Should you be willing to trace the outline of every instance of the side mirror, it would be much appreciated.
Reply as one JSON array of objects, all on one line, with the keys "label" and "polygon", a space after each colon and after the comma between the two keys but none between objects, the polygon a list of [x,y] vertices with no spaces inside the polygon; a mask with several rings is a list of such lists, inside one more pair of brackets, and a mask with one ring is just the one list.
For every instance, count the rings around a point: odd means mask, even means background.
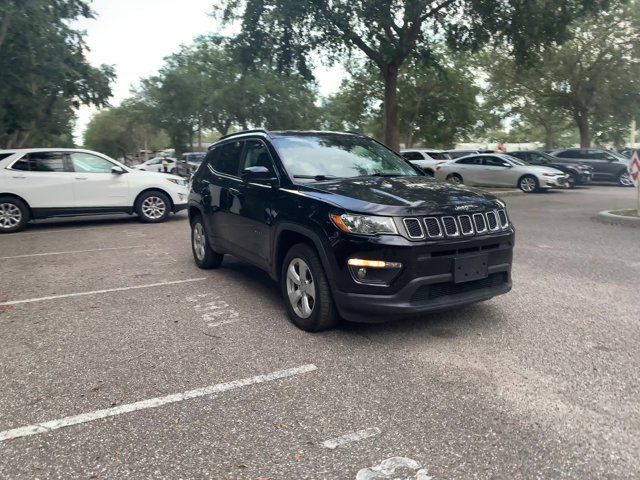
[{"label": "side mirror", "polygon": [[246,183],[251,182],[256,182],[273,184],[278,180],[272,174],[269,169],[263,166],[256,166],[245,168],[241,173],[241,177],[242,181]]},{"label": "side mirror", "polygon": [[111,168],[111,173],[119,175],[122,174],[126,173],[126,170],[119,166],[115,166]]}]

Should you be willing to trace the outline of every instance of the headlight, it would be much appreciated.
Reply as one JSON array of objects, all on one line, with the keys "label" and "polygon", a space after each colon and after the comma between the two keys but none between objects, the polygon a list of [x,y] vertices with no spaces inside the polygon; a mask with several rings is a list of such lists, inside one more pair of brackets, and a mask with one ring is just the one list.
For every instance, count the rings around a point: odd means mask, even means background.
[{"label": "headlight", "polygon": [[186,180],[182,179],[167,178],[168,181],[181,186],[187,186],[187,184]]},{"label": "headlight", "polygon": [[346,213],[341,215],[331,215],[334,224],[343,231],[347,233],[365,235],[390,234],[398,234],[395,224],[390,217],[355,215]]},{"label": "headlight", "polygon": [[561,174],[544,173],[541,175],[548,177],[552,177],[561,176]]}]

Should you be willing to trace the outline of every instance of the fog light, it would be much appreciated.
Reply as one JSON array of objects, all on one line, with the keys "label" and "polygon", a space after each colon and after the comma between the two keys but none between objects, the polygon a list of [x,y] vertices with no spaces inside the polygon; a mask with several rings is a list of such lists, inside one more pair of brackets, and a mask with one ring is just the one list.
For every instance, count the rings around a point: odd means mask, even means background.
[{"label": "fog light", "polygon": [[368,260],[353,258],[348,260],[348,265],[354,267],[363,267],[381,269],[400,269],[402,266],[402,264],[398,262],[389,262],[378,260]]},{"label": "fog light", "polygon": [[366,268],[359,268],[357,271],[357,277],[362,280],[366,278],[367,272]]}]

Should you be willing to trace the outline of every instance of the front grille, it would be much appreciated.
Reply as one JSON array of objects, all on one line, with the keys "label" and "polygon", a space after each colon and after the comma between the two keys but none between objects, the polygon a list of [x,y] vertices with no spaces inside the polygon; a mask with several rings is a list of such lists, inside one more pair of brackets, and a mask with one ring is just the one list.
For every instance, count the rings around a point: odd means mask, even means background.
[{"label": "front grille", "polygon": [[437,217],[415,218],[404,218],[403,221],[408,238],[414,240],[425,239],[432,239],[468,237],[490,233],[495,233],[509,228],[510,224],[506,211],[503,209],[488,211],[484,213],[464,214],[453,216],[452,215]]},{"label": "front grille", "polygon": [[486,288],[493,288],[498,287],[508,282],[508,275],[504,272],[490,275],[486,278],[478,280],[461,283],[448,282],[422,286],[415,291],[410,300],[413,305],[448,296],[462,294]]},{"label": "front grille", "polygon": [[413,218],[407,218],[403,220],[403,221],[408,234],[410,238],[415,239],[419,239],[424,238],[424,234],[421,225],[420,220]]}]

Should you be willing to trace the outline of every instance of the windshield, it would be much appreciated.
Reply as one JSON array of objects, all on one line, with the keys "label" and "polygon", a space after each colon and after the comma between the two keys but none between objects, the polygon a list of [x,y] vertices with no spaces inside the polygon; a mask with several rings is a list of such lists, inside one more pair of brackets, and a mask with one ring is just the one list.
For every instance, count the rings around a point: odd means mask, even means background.
[{"label": "windshield", "polygon": [[385,176],[417,176],[418,174],[410,165],[385,147],[369,138],[342,134],[309,134],[275,138],[273,142],[289,175],[297,180],[320,180],[334,178],[347,178],[376,175]]}]

